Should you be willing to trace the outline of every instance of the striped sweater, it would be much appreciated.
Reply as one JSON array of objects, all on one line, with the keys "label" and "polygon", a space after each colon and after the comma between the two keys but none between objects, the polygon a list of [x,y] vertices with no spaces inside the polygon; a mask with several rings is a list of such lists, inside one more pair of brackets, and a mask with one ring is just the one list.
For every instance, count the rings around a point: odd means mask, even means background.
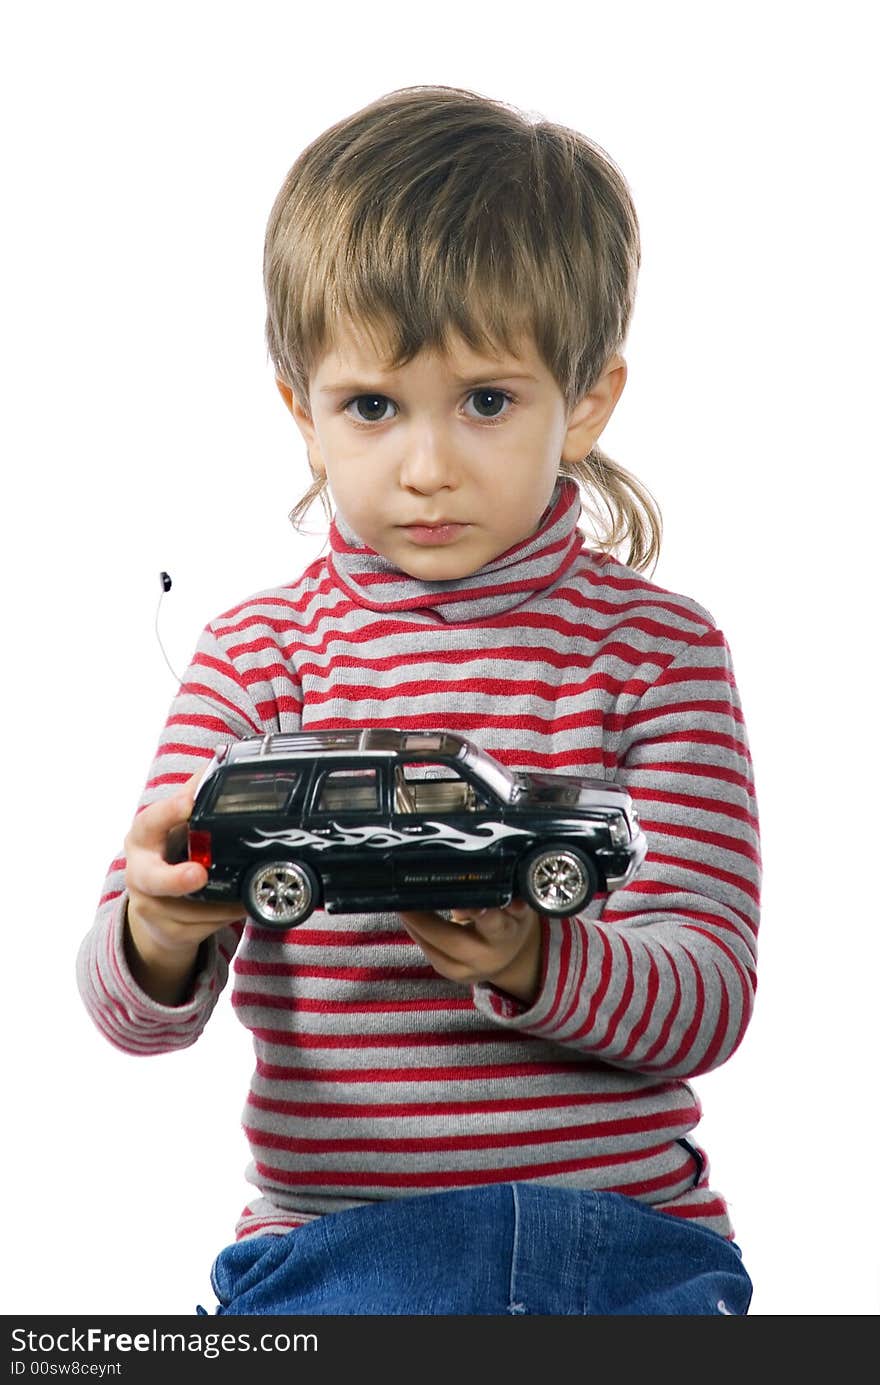
[{"label": "striped sweater", "polygon": [[596,896],[580,916],[542,921],[543,969],[538,997],[529,1007],[485,985],[462,986],[437,976],[395,915],[315,915],[282,935],[244,920],[210,939],[191,999],[177,1008],[155,1003],[134,983],[123,954],[124,858],[112,862],[94,925],[80,948],[77,977],[85,1004],[104,1036],[126,1052],[149,1055],[189,1046],[199,1037],[232,970],[232,1006],[254,1040],[255,1067],[242,1118],[253,1157],[246,1175],[257,1191],[236,1222],[236,1237],[287,1230],[319,1215],[384,1199],[499,1181],[524,1180],[622,1193],[732,1237],[725,1199],[710,1186],[708,1161],[692,1137],[701,1109],[688,1079],[725,1063],[742,1039],[753,1006],[760,875],[758,823],[747,737],[727,643],[705,608],[583,544],[578,487],[562,480],[536,534],[462,582],[423,583],[400,573],[334,520],[328,552],[290,585],[259,593],[207,625],[170,711],[140,806],[172,792],[207,762],[216,744],[259,732],[368,726],[459,730],[513,769],[568,772],[619,781],[636,801],[650,848],[644,866],[625,890]]}]

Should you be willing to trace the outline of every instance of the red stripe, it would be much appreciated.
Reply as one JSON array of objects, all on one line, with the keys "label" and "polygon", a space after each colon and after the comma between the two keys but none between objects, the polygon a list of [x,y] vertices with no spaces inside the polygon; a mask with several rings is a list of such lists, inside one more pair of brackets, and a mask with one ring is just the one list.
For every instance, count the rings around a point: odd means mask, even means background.
[{"label": "red stripe", "polygon": [[[587,549],[584,554],[585,560],[581,575],[589,585],[600,590],[606,588],[623,592],[635,592],[652,608],[665,605],[687,622],[700,625],[706,634],[713,633],[714,628],[696,611],[681,601],[680,595],[646,580],[640,576],[631,576],[612,555]],[[599,606],[592,592],[590,598],[591,603]],[[660,602],[659,597],[668,597],[668,603]],[[623,609],[624,602],[619,607],[615,604],[611,609]],[[641,604],[637,600],[630,605]]]},{"label": "red stripe", "polygon": [[280,691],[269,699],[257,700],[255,707],[262,726],[272,728],[278,725],[281,717],[286,716],[300,719],[303,711],[302,697],[296,698],[284,695]]},{"label": "red stripe", "polygon": [[[623,900],[633,900],[639,893],[649,896],[679,896],[683,894],[689,897],[691,893],[684,887],[661,881],[642,880],[640,875],[628,888],[626,892],[620,891],[617,897]],[[633,908],[627,911],[619,911],[608,906],[603,913],[603,921],[610,922],[626,921],[638,918],[642,910]],[[738,934],[742,937],[747,930],[756,936],[758,924],[728,904],[727,908],[732,915],[741,920],[744,929]],[[678,905],[667,905],[670,914],[675,915],[679,912]],[[719,917],[717,925],[730,927],[729,922]],[[714,902],[710,900],[703,900],[704,904]],[[647,859],[650,866],[650,854]]]},{"label": "red stripe", "polygon": [[[556,992],[545,1029],[548,1037],[554,1032],[563,1032],[581,1003],[590,957],[590,935],[588,929],[579,925],[575,919],[564,918],[563,923],[562,946],[559,964],[559,975]],[[569,986],[567,979],[573,963],[575,929],[578,937],[580,959],[574,984]],[[559,1007],[566,989],[570,990],[572,998],[564,1014],[557,1018]]]},{"label": "red stripe", "polygon": [[[224,680],[231,682],[237,688],[242,690],[245,686],[241,671],[226,657],[219,659],[202,650],[197,650],[192,661],[191,669],[208,669]],[[211,696],[219,697],[215,686],[211,691]],[[240,709],[236,708],[237,713],[241,715]]]},{"label": "red stripe", "polygon": [[157,755],[157,760],[168,756],[183,755],[197,757],[201,759],[210,760],[213,755],[213,748],[201,746],[186,742],[164,742],[160,745]]},{"label": "red stripe", "polygon": [[[644,650],[621,641],[608,642],[599,631],[595,649],[582,653],[575,649],[559,650],[550,645],[494,645],[478,648],[450,648],[445,634],[442,642],[406,651],[406,666],[441,663],[447,666],[484,663],[488,658],[494,663],[510,663],[521,667],[552,668],[571,673],[580,672],[587,678],[582,686],[598,686],[607,691],[620,691],[628,680],[615,678],[608,670],[598,670],[595,665],[599,655],[607,659],[612,657],[640,668],[650,657]],[[288,653],[299,655],[296,666],[300,680],[324,681],[348,669],[366,672],[399,672],[401,665],[401,653],[371,656],[367,653],[351,654],[347,649],[334,648],[324,664],[305,658],[299,642],[290,644]],[[229,649],[230,657],[252,656],[265,648],[277,655],[277,643],[265,637]],[[582,631],[582,641],[588,639],[588,632]],[[658,655],[658,667],[663,666]]]},{"label": "red stripe", "polygon": [[[666,1112],[572,1126],[560,1126],[534,1130],[507,1130],[486,1134],[440,1136],[413,1138],[402,1137],[338,1138],[307,1138],[288,1136],[246,1125],[244,1129],[249,1141],[260,1148],[281,1150],[291,1154],[312,1154],[334,1156],[339,1154],[384,1152],[404,1154],[498,1149],[523,1149],[531,1146],[588,1140],[612,1139],[627,1135],[661,1131],[670,1133],[691,1128],[700,1113],[692,1106],[689,1112]],[[683,1125],[682,1118],[689,1115],[692,1119]]]},{"label": "red stripe", "polygon": [[279,1066],[258,1058],[256,1064],[256,1074],[265,1080],[287,1082],[304,1081],[311,1085],[319,1075],[322,1083],[335,1083],[356,1084],[401,1083],[407,1086],[414,1083],[453,1081],[459,1083],[470,1081],[485,1083],[488,1076],[494,1081],[524,1077],[563,1076],[582,1078],[583,1064],[572,1061],[521,1062],[508,1064],[492,1063],[488,1065],[450,1065],[419,1068],[410,1066],[393,1068],[369,1067],[354,1069]]},{"label": "red stripe", "polygon": [[357,926],[341,925],[336,929],[306,928],[303,924],[289,930],[262,928],[252,922],[250,926],[253,933],[276,943],[289,942],[303,948],[311,947],[322,948],[334,947],[347,948],[354,946],[384,947],[401,945],[413,952],[417,951],[417,947],[405,930],[392,927],[358,930]]},{"label": "red stripe", "polygon": [[[665,1147],[660,1146],[652,1149],[590,1157],[491,1169],[474,1169],[462,1171],[436,1170],[414,1173],[398,1171],[369,1173],[360,1170],[300,1169],[290,1171],[270,1166],[255,1159],[256,1169],[260,1176],[278,1183],[299,1186],[360,1187],[441,1187],[480,1185],[526,1178],[534,1179],[568,1172],[609,1168],[618,1165],[645,1161],[663,1152]],[[649,1189],[682,1180],[681,1170],[673,1174],[627,1186]]]},{"label": "red stripe", "polygon": [[[532,731],[548,736],[570,731],[583,735],[585,727],[603,725],[608,729],[608,720],[599,709],[581,709],[568,715],[542,716],[524,712],[488,713],[485,708],[463,711],[445,708],[442,715],[444,729],[482,734],[487,729],[497,730]],[[398,729],[401,714],[399,710],[387,717],[374,714],[365,720],[362,713],[357,719],[309,716],[308,730],[336,729],[367,725],[377,728]],[[438,715],[436,710],[426,713],[406,711],[406,726],[413,730],[437,730]],[[376,687],[372,692],[372,700],[380,704],[394,702],[394,694]],[[685,707],[674,709],[675,713],[709,709],[718,712],[720,704],[689,704]],[[666,707],[661,714],[668,715],[674,710]]]},{"label": "red stripe", "polygon": [[421,997],[409,1000],[339,1001],[309,998],[293,995],[276,996],[264,992],[244,991],[237,989],[232,997],[232,1006],[236,1008],[277,1009],[294,1013],[357,1014],[418,1012],[426,1014],[458,1012],[473,1013],[473,1003],[469,996],[458,998],[431,998]]},{"label": "red stripe", "polygon": [[[302,696],[301,685],[291,665],[284,662],[278,657],[277,646],[274,651],[276,657],[268,662],[264,661],[255,667],[247,667],[242,670],[241,677],[242,686],[250,691],[254,685],[267,682],[284,687],[292,688]],[[240,652],[242,657],[248,657],[246,652],[243,648]]]},{"label": "red stripe", "polygon": [[206,714],[193,711],[188,713],[178,712],[170,714],[164,729],[163,735],[173,727],[184,726],[190,728],[210,731],[225,740],[230,736],[230,729],[228,723],[219,717],[212,717]]},{"label": "red stripe", "polygon": [[692,1003],[693,1011],[691,1020],[683,1035],[678,1048],[671,1057],[660,1066],[667,1070],[679,1068],[688,1060],[696,1037],[702,1023],[705,1006],[705,991],[703,979],[697,966],[690,954],[684,953],[694,975],[695,989],[694,999]]},{"label": "red stripe", "polygon": [[[509,714],[494,713],[490,716],[485,710],[457,711],[446,707],[442,716],[444,729],[461,731],[467,733],[481,733],[488,729],[497,730],[532,730],[544,735],[550,735],[549,727],[558,730],[579,729],[582,735],[585,727],[601,725],[602,719],[601,712],[582,712],[580,716],[540,717],[513,712]],[[311,731],[349,729],[366,725],[379,729],[399,729],[401,717],[400,711],[387,716],[373,714],[368,719],[361,714],[356,720],[337,715],[328,717],[310,716],[307,730]],[[438,713],[424,713],[408,710],[405,718],[407,730],[437,730]],[[523,755],[507,752],[504,757],[500,751],[494,753],[506,763],[522,763]],[[381,703],[387,700],[377,689],[374,700]]]},{"label": "red stripe", "polygon": [[[676,915],[688,919],[694,919],[707,924],[710,928],[719,929],[726,933],[731,933],[748,947],[753,958],[755,954],[755,936],[756,930],[754,925],[750,925],[748,933],[738,929],[725,918],[705,912],[677,907],[675,911]],[[749,977],[753,975],[744,962],[742,963]],[[714,934],[710,934],[716,942],[723,946],[720,940]]]},{"label": "red stripe", "polygon": [[[655,867],[665,865],[672,867],[676,871],[702,877],[707,880],[716,880],[729,885],[752,899],[757,906],[759,899],[759,887],[744,876],[721,868],[705,860],[659,854],[649,850],[642,872],[633,883],[632,893],[636,895],[655,891],[693,894],[696,889],[685,881],[667,877],[656,880],[650,880],[650,871]],[[691,836],[687,831],[677,834],[685,839]]]},{"label": "red stripe", "polygon": [[[465,590],[448,589],[436,593],[436,606],[445,609],[515,593],[540,592],[556,581],[578,558],[577,550],[573,549],[560,563],[555,572],[544,572],[532,578],[515,577],[494,582],[480,580]],[[341,578],[345,590],[357,592],[357,603],[377,612],[413,610],[425,610],[425,594],[418,589],[411,597],[403,594],[415,584],[402,580],[394,574],[365,572],[357,573],[357,587]],[[559,544],[547,549],[548,554],[561,550],[565,545]],[[367,592],[382,592],[379,597],[371,601],[367,596]]]},{"label": "red stripe", "polygon": [[646,1198],[649,1194],[662,1192],[690,1177],[692,1173],[692,1164],[689,1159],[684,1167],[656,1177],[621,1183],[608,1187],[606,1191],[619,1193],[636,1198]]},{"label": "red stripe", "polygon": [[[237,1242],[249,1239],[260,1234],[276,1234],[298,1229],[308,1224],[313,1218],[297,1218],[293,1213],[286,1219],[283,1213],[273,1218],[255,1218],[250,1221],[247,1226],[238,1231],[235,1238]],[[279,1229],[274,1232],[273,1228]]]},{"label": "red stripe", "polygon": [[[249,717],[232,701],[210,685],[191,681],[181,683],[179,694],[189,694],[195,697],[203,697],[228,709],[234,720],[241,718],[254,733],[262,733],[263,728],[255,721]],[[181,724],[189,723],[195,726],[199,726],[207,719],[194,711],[192,714],[178,713]],[[197,657],[193,663],[199,662]]]},{"label": "red stripe", "polygon": [[628,1009],[634,990],[634,970],[632,953],[623,934],[619,933],[616,938],[617,943],[621,946],[626,956],[627,962],[624,982],[620,999],[616,1008],[609,1020],[605,1034],[602,1038],[591,1043],[591,1051],[600,1052],[608,1048],[614,1042],[621,1019]]},{"label": "red stripe", "polygon": [[[392,610],[371,621],[362,607],[343,597],[334,606],[317,608],[310,619],[275,623],[259,614],[218,631],[225,639],[250,629],[270,628],[277,631],[282,657],[305,651],[313,657],[327,653],[330,644],[343,633],[346,644],[352,647],[403,636],[411,647],[413,634],[425,633],[436,639],[438,633],[436,619],[401,620]],[[644,617],[633,617],[610,627],[591,623],[581,618],[571,620],[561,611],[531,612],[520,608],[480,621],[479,631],[494,629],[548,632],[558,635],[580,650],[586,642],[596,646],[594,657],[604,651],[604,642],[614,639],[619,629],[642,632],[663,644],[683,642],[686,653],[688,634],[675,626]],[[673,661],[668,652],[657,649],[639,651],[632,646],[633,667],[642,667],[649,662],[664,670]],[[624,682],[613,680],[611,686],[616,690],[639,696],[653,686],[653,680],[629,679]],[[363,625],[348,628],[352,613],[365,620]],[[229,655],[234,658],[239,645],[229,643]],[[290,643],[285,644],[281,636],[290,633]],[[315,643],[310,643],[309,636],[319,636]]]},{"label": "red stripe", "polygon": [[[571,965],[573,947],[572,922],[568,919],[561,920],[562,932],[557,965],[556,983],[552,1002],[548,1013],[547,1021],[548,1026],[552,1023],[564,996],[569,969]],[[583,947],[584,959],[582,969],[582,975],[586,965],[587,940],[584,936]]]},{"label": "red stripe", "polygon": [[[332,1034],[305,1033],[300,1030],[293,1032],[249,1026],[254,1038],[268,1045],[299,1048],[307,1050],[334,1049],[350,1049],[359,1053],[367,1049],[483,1046],[504,1045],[524,1042],[524,1036],[499,1028],[444,1033],[426,1032],[415,1032]],[[529,1036],[525,1036],[525,1042],[529,1042]]]},{"label": "red stripe", "polygon": [[636,709],[626,715],[616,716],[610,713],[606,718],[606,724],[610,730],[624,733],[670,716],[693,716],[699,713],[706,713],[716,716],[723,721],[732,720],[744,725],[741,709],[723,698],[718,700],[706,699],[691,699],[664,703],[655,707]]},{"label": "red stripe", "polygon": [[597,1013],[610,985],[613,967],[613,958],[610,940],[602,930],[596,929],[594,935],[598,941],[602,951],[598,982],[593,993],[585,1021],[571,1036],[572,1040],[591,1035],[595,1026]]},{"label": "red stripe", "polygon": [[757,979],[754,973],[749,972],[729,947],[720,939],[703,929],[693,929],[705,936],[724,953],[734,968],[740,983],[742,1000],[740,1025],[736,1037],[726,1057],[735,1052],[743,1037],[751,1016]]},{"label": "red stripe", "polygon": [[[671,824],[647,819],[639,809],[643,828],[653,841],[658,836],[669,836],[677,840],[705,843],[746,857],[760,867],[761,863],[760,853],[752,842],[715,831],[700,829],[684,823]],[[729,872],[705,862],[699,862],[698,867],[716,875],[721,879],[726,879],[742,888],[740,875]],[[686,857],[667,857],[652,851],[652,859],[687,868],[694,868],[694,862]],[[736,812],[730,816],[739,816]]]},{"label": "red stripe", "polygon": [[705,1202],[678,1205],[674,1202],[662,1204],[656,1209],[680,1218],[691,1220],[710,1219],[726,1219],[728,1212],[727,1204],[719,1197],[714,1197]]},{"label": "red stripe", "polygon": [[[621,618],[609,627],[593,627],[600,632],[606,628],[612,632],[621,627],[629,630],[637,621],[651,618],[644,615],[640,617],[637,613],[647,607],[652,611],[665,611],[672,617],[689,624],[701,620],[693,611],[671,599],[667,601],[658,598],[658,589],[651,587],[640,588],[642,595],[630,600],[611,602],[596,596],[595,590],[583,591],[577,586],[570,585],[572,576],[577,582],[585,578],[592,587],[614,585],[605,578],[598,579],[585,568],[572,574],[552,592],[552,598],[593,615],[597,614]],[[671,623],[667,626],[657,626],[666,632],[662,637],[689,641],[694,633],[681,629],[680,625]],[[712,629],[701,622],[705,632]],[[585,623],[587,631],[592,627]]]},{"label": "red stripe", "polygon": [[[315,598],[332,590],[334,584],[326,568],[325,558],[320,557],[304,570],[296,582],[282,587],[277,592],[252,596],[228,609],[207,628],[217,635],[222,629],[235,628],[231,623],[240,612],[261,609],[275,609],[279,606],[292,612],[300,611]],[[293,593],[305,586],[307,589],[301,597],[295,597]],[[309,589],[308,584],[313,578],[315,585]],[[288,597],[279,594],[286,591],[292,594]],[[266,621],[273,619],[266,614]]]},{"label": "red stripe", "polygon": [[[604,770],[606,766],[612,768],[616,768],[616,759],[613,753],[601,746],[584,746],[556,752],[546,752],[523,750],[516,752],[506,751],[499,747],[495,748],[492,753],[497,759],[511,767],[526,770],[562,771],[572,767],[579,773],[583,773],[594,765]],[[596,777],[606,778],[604,772]]]},{"label": "red stripe", "polygon": [[[198,1031],[197,1017],[191,1017],[183,1023],[169,1019],[167,1023],[155,1022],[146,1035],[138,1035],[136,1039],[128,1033],[128,1006],[138,1007],[142,1003],[139,991],[133,992],[120,967],[119,960],[113,948],[109,946],[96,965],[97,979],[106,1005],[111,1014],[120,1018],[120,1025],[117,1030],[111,1018],[111,1030],[104,1030],[117,1046],[128,1052],[148,1054],[162,1052],[167,1047],[166,1040],[170,1039],[173,1046],[182,1047],[194,1041]],[[109,989],[99,962],[104,961],[113,980],[115,991],[122,999],[116,999]]]},{"label": "red stripe", "polygon": [[[498,698],[519,698],[527,695],[557,705],[568,698],[584,698],[592,692],[600,690],[607,680],[602,676],[562,685],[537,678],[527,679],[521,671],[508,679],[492,678],[480,674],[444,681],[444,693],[450,697],[472,694]],[[374,682],[334,682],[324,689],[311,688],[309,694],[309,708],[332,702],[359,704],[364,701],[388,701],[428,695],[437,697],[436,680],[423,678],[379,686]]]},{"label": "red stripe", "polygon": [[655,1041],[642,1056],[639,1066],[646,1067],[652,1063],[658,1053],[663,1051],[667,1043],[680,1008],[682,996],[682,990],[680,977],[672,955],[669,950],[661,945],[661,949],[668,962],[674,979],[674,992],[665,1018]]},{"label": "red stripe", "polygon": [[720,988],[719,1011],[714,1032],[701,1061],[693,1070],[693,1076],[710,1071],[715,1065],[719,1054],[727,1038],[730,1013],[729,992],[720,970],[716,965],[715,969]]},{"label": "red stripe", "polygon": [[[657,789],[649,791],[637,783],[631,785],[628,773],[626,786],[639,807],[641,816],[641,805],[667,804],[684,808],[689,812],[724,815],[746,823],[752,830],[757,828],[757,818],[738,799],[730,800],[717,797],[679,793]],[[747,851],[747,844],[740,838],[724,835],[710,828],[702,829],[683,823],[671,823],[658,819],[651,820],[649,825],[654,833],[668,833],[693,840],[713,842],[729,850]],[[752,852],[753,857],[757,860],[757,852]]]},{"label": "red stripe", "polygon": [[646,1032],[657,1002],[660,988],[658,967],[653,953],[648,950],[648,975],[645,987],[644,1004],[639,1018],[632,1027],[629,1038],[619,1055],[620,1059],[629,1059],[636,1050]]},{"label": "red stripe", "polygon": [[[649,761],[641,758],[645,743],[639,742],[639,760],[631,760],[626,764],[628,784],[640,774],[649,773],[653,775],[666,773],[676,776],[686,776],[709,779],[715,783],[727,783],[742,791],[752,800],[755,796],[754,784],[751,778],[731,768],[712,762],[690,762],[674,760]],[[695,735],[680,738],[689,745],[708,745],[708,741]],[[731,744],[727,748],[736,751],[735,738],[727,737]],[[645,789],[645,796],[649,801],[652,795],[650,789]]]},{"label": "red stripe", "polygon": [[[156,775],[147,781],[146,790],[151,791],[156,788],[171,786],[177,787],[186,783],[191,776],[189,771]],[[136,815],[144,811],[148,804],[139,804]],[[210,759],[210,751],[207,755]]]},{"label": "red stripe", "polygon": [[[483,1115],[599,1105],[603,1106],[632,1102],[634,1094],[630,1089],[608,1093],[588,1092],[560,1093],[503,1098],[484,1098],[467,1101],[408,1101],[379,1103],[371,1101],[365,1103],[309,1101],[292,1101],[261,1095],[253,1091],[249,1095],[247,1104],[259,1110],[304,1119],[375,1119]],[[638,1090],[639,1100],[646,1101],[681,1093],[681,1085],[675,1081],[667,1081]],[[693,1110],[698,1118],[700,1112],[698,1104],[673,1113],[677,1120],[684,1120]]]},{"label": "red stripe", "polygon": [[428,965],[419,966],[381,967],[337,967],[295,963],[252,961],[236,957],[236,974],[242,976],[278,976],[328,980],[366,981],[373,984],[423,980],[429,979],[436,984],[438,980],[437,973]]}]

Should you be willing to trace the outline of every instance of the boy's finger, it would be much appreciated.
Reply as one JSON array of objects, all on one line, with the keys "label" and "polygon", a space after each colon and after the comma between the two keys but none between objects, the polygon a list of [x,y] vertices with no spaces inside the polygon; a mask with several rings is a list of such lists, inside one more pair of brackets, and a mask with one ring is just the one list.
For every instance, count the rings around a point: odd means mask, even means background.
[{"label": "boy's finger", "polygon": [[199,784],[207,771],[208,766],[207,763],[203,767],[199,768],[182,787],[181,792],[186,794],[187,796],[194,797]]},{"label": "boy's finger", "polygon": [[126,842],[127,849],[136,848],[159,851],[163,848],[168,834],[174,826],[187,820],[191,811],[191,801],[181,793],[149,805],[138,813],[129,831]]},{"label": "boy's finger", "polygon": [[434,951],[450,960],[463,961],[472,959],[481,941],[470,928],[446,919],[437,913],[422,911],[406,911],[399,914],[411,936],[421,945]]},{"label": "boy's finger", "polygon": [[129,861],[126,873],[126,883],[129,890],[155,898],[180,898],[205,885],[207,876],[204,868],[194,863],[169,864],[162,861],[154,854],[138,853]]},{"label": "boy's finger", "polygon": [[141,810],[137,815],[128,835],[128,842],[134,846],[154,850],[161,850],[171,829],[186,822],[191,815],[195,793],[204,771],[199,770],[173,794],[161,799]]},{"label": "boy's finger", "polygon": [[462,908],[458,908],[450,911],[450,917],[451,921],[457,924],[466,925],[472,924],[489,912],[486,908],[479,908],[475,910]]}]

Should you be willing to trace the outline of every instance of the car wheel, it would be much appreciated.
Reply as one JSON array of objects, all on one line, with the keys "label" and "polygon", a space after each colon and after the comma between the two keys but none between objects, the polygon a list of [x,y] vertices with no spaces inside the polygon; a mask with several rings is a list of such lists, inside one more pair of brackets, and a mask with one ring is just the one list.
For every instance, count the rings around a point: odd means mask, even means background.
[{"label": "car wheel", "polygon": [[522,889],[527,902],[540,913],[558,916],[574,914],[589,902],[597,888],[597,874],[592,862],[579,849],[566,845],[552,845],[537,849],[526,858],[522,868]]},{"label": "car wheel", "polygon": [[316,907],[319,892],[317,879],[308,867],[296,862],[282,861],[259,865],[251,871],[246,880],[244,890],[244,901],[251,916],[265,926],[286,929],[301,923]]}]

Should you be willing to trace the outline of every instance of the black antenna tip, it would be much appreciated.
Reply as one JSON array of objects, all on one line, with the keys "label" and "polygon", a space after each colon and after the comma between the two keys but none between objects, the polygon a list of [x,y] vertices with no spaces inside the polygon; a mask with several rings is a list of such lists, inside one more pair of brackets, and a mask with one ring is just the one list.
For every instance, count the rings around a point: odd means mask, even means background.
[{"label": "black antenna tip", "polygon": [[159,574],[163,592],[169,592],[172,586],[172,581],[170,576],[167,571],[163,571]]}]

